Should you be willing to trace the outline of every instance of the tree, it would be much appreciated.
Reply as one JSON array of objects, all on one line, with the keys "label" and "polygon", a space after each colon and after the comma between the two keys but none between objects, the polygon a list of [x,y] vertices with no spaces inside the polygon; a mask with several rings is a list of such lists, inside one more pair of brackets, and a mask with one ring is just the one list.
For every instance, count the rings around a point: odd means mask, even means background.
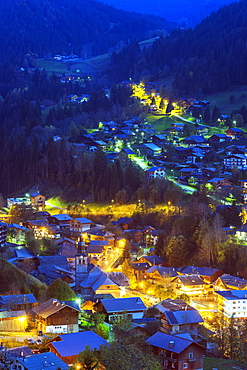
[{"label": "tree", "polygon": [[[99,362],[98,357],[95,352],[90,349],[90,346],[87,345],[85,350],[79,353],[77,360],[77,365],[78,365],[82,366],[79,368],[86,370],[93,370],[99,369],[103,368],[101,367]],[[78,366],[74,366],[74,369],[78,368],[76,367]]]},{"label": "tree", "polygon": [[103,338],[107,340],[109,336],[110,329],[109,326],[108,326],[104,323],[99,323],[95,326],[94,331],[94,332]]},{"label": "tree", "polygon": [[134,365],[134,370],[162,370],[162,365],[149,353],[151,352],[147,350],[148,346],[145,351],[138,347],[134,344],[129,345],[116,343],[111,343],[101,347],[99,353],[99,358],[102,365],[108,370],[132,370]]},{"label": "tree", "polygon": [[186,256],[187,256],[186,239],[181,235],[177,236],[175,236],[171,238],[168,244],[166,252],[169,265],[176,267],[181,266],[184,264]]},{"label": "tree", "polygon": [[68,284],[63,281],[62,279],[58,278],[52,282],[47,291],[47,294],[49,298],[55,298],[62,301],[67,301],[75,299],[75,294]]}]

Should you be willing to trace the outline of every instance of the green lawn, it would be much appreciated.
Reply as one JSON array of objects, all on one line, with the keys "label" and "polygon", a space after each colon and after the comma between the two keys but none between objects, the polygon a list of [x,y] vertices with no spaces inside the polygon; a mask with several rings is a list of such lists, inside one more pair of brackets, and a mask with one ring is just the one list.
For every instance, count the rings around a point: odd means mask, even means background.
[{"label": "green lawn", "polygon": [[214,368],[215,368],[219,370],[234,370],[232,369],[239,370],[247,370],[247,364],[242,364],[238,362],[228,359],[219,359],[215,358],[205,357],[204,360],[204,370],[211,370]]},{"label": "green lawn", "polygon": [[148,115],[147,117],[147,121],[151,124],[152,124],[155,130],[159,132],[164,130],[170,127],[171,125],[175,120],[174,118],[169,117],[169,115],[158,115],[160,116],[152,115]]}]

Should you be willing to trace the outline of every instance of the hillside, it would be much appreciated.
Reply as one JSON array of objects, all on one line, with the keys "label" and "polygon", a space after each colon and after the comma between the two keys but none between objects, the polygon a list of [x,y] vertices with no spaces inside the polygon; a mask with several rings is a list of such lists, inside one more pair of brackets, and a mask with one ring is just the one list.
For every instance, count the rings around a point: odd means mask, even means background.
[{"label": "hillside", "polygon": [[117,8],[122,9],[126,11],[132,11],[162,16],[163,17],[170,21],[174,21],[179,22],[186,26],[192,27],[199,22],[213,11],[217,11],[221,6],[227,5],[233,2],[235,0],[204,0],[200,1],[194,0],[186,1],[188,0],[158,0],[155,2],[151,2],[148,0],[142,0],[142,3],[138,0],[133,0],[129,2],[122,0],[104,0],[105,3],[115,6]]},{"label": "hillside", "polygon": [[0,29],[1,34],[0,47],[0,57],[12,60],[27,53],[33,53],[42,58],[46,53],[59,54],[73,52],[81,56],[87,51],[91,52],[95,55],[100,54],[115,46],[121,41],[125,43],[145,38],[150,30],[167,27],[166,21],[160,17],[150,16],[146,16],[139,14],[131,14],[114,8],[108,5],[92,0],[9,0],[0,2],[0,12],[1,16]]},{"label": "hillside", "polygon": [[[192,30],[174,30],[168,37],[158,39],[150,49],[136,53],[133,58],[133,48],[130,47],[121,53],[113,56],[113,71],[118,71],[120,80],[130,75],[136,80],[140,79],[144,76],[150,76],[154,79],[175,74],[175,87],[182,93],[194,93],[199,94],[203,92],[207,94],[228,89],[232,85],[242,85],[247,83],[247,46],[246,42],[247,34],[247,2],[244,0],[221,8],[217,13],[213,13]],[[133,62],[127,68],[122,61],[130,59]]]},{"label": "hillside", "polygon": [[42,283],[37,279],[21,270],[4,259],[0,257],[0,277],[1,285],[0,294],[16,294],[33,293],[36,297],[42,299],[42,295],[46,290],[46,285]]}]

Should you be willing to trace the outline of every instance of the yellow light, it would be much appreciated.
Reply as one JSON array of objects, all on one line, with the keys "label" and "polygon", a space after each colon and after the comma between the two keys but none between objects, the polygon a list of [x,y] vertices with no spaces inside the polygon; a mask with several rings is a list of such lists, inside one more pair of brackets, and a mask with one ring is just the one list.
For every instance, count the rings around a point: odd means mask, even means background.
[{"label": "yellow light", "polygon": [[26,317],[20,317],[17,319],[21,322],[24,322],[26,319]]},{"label": "yellow light", "polygon": [[80,370],[81,369],[81,365],[79,364],[76,365],[76,370]]}]

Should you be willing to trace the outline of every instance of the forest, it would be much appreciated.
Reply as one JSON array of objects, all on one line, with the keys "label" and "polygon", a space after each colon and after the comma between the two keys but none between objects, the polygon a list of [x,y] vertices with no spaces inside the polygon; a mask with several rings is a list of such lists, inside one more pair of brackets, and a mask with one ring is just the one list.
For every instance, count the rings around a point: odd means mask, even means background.
[{"label": "forest", "polygon": [[[131,76],[137,83],[140,79],[149,80],[155,80],[172,76],[174,77],[174,86],[179,94],[194,94],[210,93],[227,90],[232,85],[243,85],[247,83],[247,77],[246,73],[247,65],[247,48],[246,44],[247,32],[247,2],[244,0],[221,8],[216,14],[214,12],[193,29],[184,30],[178,29],[172,31],[168,37],[161,37],[155,42],[153,46],[145,50],[141,51],[137,44],[128,45],[119,52],[113,52],[111,68],[109,72],[115,79],[122,80]],[[129,60],[128,64],[121,62]]]},{"label": "forest", "polygon": [[15,62],[25,67],[29,63],[32,67],[33,57],[43,57],[48,54],[52,56],[56,54],[64,54],[68,55],[72,52],[80,56],[87,54],[97,55],[107,52],[111,48],[116,47],[120,42],[127,43],[133,41],[138,41],[149,36],[149,32],[159,29],[165,29],[169,31],[172,27],[162,18],[153,16],[130,13],[119,10],[102,2],[91,0],[27,0],[23,1],[15,0],[10,0],[7,2],[1,2],[0,7],[1,20],[0,25],[0,31],[2,36],[0,42],[0,57],[10,61]]}]

